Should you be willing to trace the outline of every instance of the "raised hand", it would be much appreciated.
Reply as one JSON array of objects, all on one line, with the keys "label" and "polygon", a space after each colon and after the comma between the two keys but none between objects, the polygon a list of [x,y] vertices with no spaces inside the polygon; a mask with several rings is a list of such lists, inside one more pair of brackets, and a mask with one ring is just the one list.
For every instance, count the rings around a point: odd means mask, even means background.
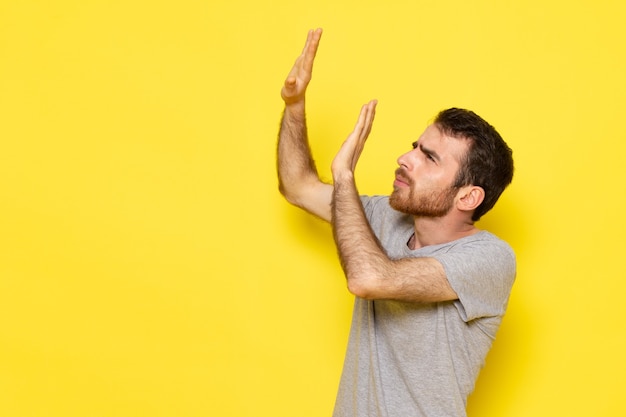
[{"label": "raised hand", "polygon": [[281,96],[286,105],[298,103],[304,103],[306,89],[311,79],[313,64],[322,33],[322,29],[309,30],[305,45],[301,54],[297,59],[293,67],[287,77],[281,92]]},{"label": "raised hand", "polygon": [[353,174],[360,156],[364,148],[365,143],[370,133],[375,115],[375,111],[377,103],[376,99],[362,106],[357,122],[353,131],[344,142],[335,157],[332,163],[331,169],[335,180],[340,179],[341,175],[346,173]]}]

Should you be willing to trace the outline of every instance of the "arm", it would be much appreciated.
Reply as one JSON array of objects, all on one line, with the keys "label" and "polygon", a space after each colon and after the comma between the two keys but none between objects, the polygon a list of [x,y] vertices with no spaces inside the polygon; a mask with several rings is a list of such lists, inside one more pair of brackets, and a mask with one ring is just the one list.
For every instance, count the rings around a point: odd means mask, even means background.
[{"label": "arm", "polygon": [[390,259],[376,238],[367,221],[354,180],[354,170],[372,126],[377,102],[373,101],[363,106],[354,130],[345,141],[333,162],[332,167],[334,186],[331,215],[334,237],[350,291],[357,296],[368,299],[391,299],[414,302],[433,302],[453,300],[458,298],[447,279],[442,265],[433,258],[410,258],[395,260]]},{"label": "arm", "polygon": [[330,221],[330,205],[332,197],[332,186],[321,181],[311,154],[308,139],[305,112],[305,97],[306,89],[311,79],[314,60],[322,33],[321,29],[309,32],[305,46],[286,79],[280,95],[286,104],[280,127],[277,151],[277,167],[280,193],[291,203],[325,220]]}]

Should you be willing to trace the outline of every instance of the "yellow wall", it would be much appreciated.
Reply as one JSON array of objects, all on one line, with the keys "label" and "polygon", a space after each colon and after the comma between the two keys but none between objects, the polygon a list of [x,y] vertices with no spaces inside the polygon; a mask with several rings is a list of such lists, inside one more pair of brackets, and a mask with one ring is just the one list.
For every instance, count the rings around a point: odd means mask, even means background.
[{"label": "yellow wall", "polygon": [[626,318],[624,248],[626,196],[623,155],[626,151],[626,59],[624,55],[626,6],[620,1],[375,1],[117,0],[0,1],[0,415],[8,417],[328,416],[331,412],[344,353],[352,302],[337,263],[329,227],[287,205],[277,193],[274,165],[275,138],[282,105],[278,91],[311,26],[325,29],[309,100],[310,131],[320,169],[327,178],[333,153],[352,127],[361,104],[372,97],[380,100],[375,126],[357,173],[362,193],[388,193],[397,156],[405,151],[439,109],[455,105],[473,109],[497,127],[515,151],[517,176],[495,211],[481,223],[511,242],[519,257],[518,278],[506,318],[469,405],[470,416],[623,416],[626,412],[623,395],[626,384]]}]

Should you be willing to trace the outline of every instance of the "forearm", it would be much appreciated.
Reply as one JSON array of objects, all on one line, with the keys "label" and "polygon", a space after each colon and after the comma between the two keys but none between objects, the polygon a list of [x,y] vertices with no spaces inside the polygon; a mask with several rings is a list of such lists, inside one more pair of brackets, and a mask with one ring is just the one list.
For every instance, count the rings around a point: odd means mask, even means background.
[{"label": "forearm", "polygon": [[375,288],[381,277],[389,276],[391,266],[391,262],[372,231],[366,218],[354,180],[353,173],[346,173],[342,178],[334,177],[334,190],[332,204],[332,219],[333,233],[341,264],[345,274],[349,291],[363,298],[376,298]]},{"label": "forearm", "polygon": [[307,134],[307,130],[304,107],[304,103],[300,104],[290,104],[285,107],[280,129],[277,150],[277,166],[280,191],[290,203],[326,221],[330,221],[330,206],[332,195],[332,186],[321,181],[311,154]]},{"label": "forearm", "polygon": [[308,138],[304,100],[301,103],[286,105],[281,122],[277,148],[277,167],[280,192],[290,201],[297,199],[297,194],[302,184],[318,178],[317,170],[311,154]]},{"label": "forearm", "polygon": [[357,296],[368,299],[390,299],[411,302],[436,302],[456,299],[457,295],[449,285],[442,265],[433,258],[418,258],[390,259],[371,229],[364,212],[352,173],[335,178],[332,211],[333,232],[340,259],[347,281],[348,289]]}]

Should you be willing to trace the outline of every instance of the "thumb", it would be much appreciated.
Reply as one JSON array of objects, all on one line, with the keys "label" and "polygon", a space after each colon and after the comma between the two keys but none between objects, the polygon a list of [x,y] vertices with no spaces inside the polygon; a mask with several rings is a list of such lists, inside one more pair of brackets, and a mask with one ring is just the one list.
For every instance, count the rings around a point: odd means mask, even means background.
[{"label": "thumb", "polygon": [[293,96],[297,93],[297,82],[295,78],[296,77],[288,77],[285,81],[282,91],[282,94],[283,98],[287,98]]}]

